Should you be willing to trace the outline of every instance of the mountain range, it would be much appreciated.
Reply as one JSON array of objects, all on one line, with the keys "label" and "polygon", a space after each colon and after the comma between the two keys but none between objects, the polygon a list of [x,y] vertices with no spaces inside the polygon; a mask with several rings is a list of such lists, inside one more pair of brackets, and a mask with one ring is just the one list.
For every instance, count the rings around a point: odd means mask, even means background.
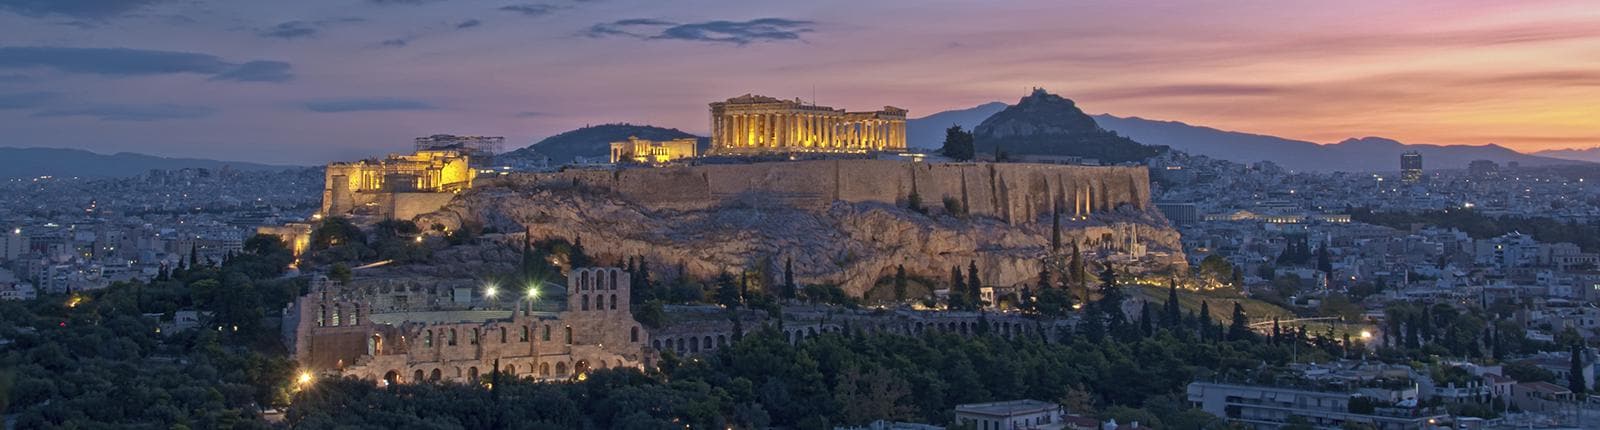
[{"label": "mountain range", "polygon": [[[1423,154],[1426,169],[1461,169],[1474,160],[1490,160],[1503,164],[1514,162],[1527,166],[1574,164],[1581,161],[1600,162],[1600,150],[1572,150],[1526,154],[1497,145],[1450,145],[1408,144],[1380,137],[1351,138],[1331,145],[1265,135],[1223,130],[1178,122],[1101,114],[1091,116],[1100,127],[1146,145],[1167,146],[1179,151],[1242,163],[1270,161],[1290,170],[1305,171],[1382,171],[1397,170],[1400,153],[1414,150]],[[992,102],[965,109],[947,111],[909,120],[907,126],[908,145],[915,148],[937,149],[941,146],[947,127],[957,125],[969,130],[976,129],[983,121],[1008,107],[1004,103]]]},{"label": "mountain range", "polygon": [[1589,148],[1585,149],[1563,149],[1538,151],[1531,154],[1538,156],[1596,163],[1600,163],[1600,148]]},{"label": "mountain range", "polygon": [[0,147],[0,160],[5,160],[7,169],[0,170],[0,178],[26,178],[44,176],[71,177],[125,177],[141,175],[153,169],[207,168],[216,169],[227,167],[238,170],[276,170],[296,168],[301,166],[270,165],[255,163],[188,158],[171,158],[132,153],[101,154],[79,149]]}]

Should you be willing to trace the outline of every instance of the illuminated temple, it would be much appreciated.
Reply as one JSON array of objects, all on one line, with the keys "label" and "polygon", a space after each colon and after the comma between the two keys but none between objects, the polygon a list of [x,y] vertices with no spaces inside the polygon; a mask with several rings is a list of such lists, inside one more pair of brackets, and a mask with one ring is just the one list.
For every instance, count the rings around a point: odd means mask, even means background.
[{"label": "illuminated temple", "polygon": [[710,104],[712,137],[710,153],[720,155],[739,155],[806,152],[862,153],[874,151],[904,151],[906,147],[905,128],[906,110],[890,106],[871,112],[848,112],[842,109],[805,103],[799,100],[782,100],[770,97],[748,94]]},{"label": "illuminated temple", "polygon": [[469,166],[469,157],[455,150],[419,150],[412,154],[393,154],[384,159],[332,163],[327,166],[322,214],[331,216],[363,212],[367,215],[373,215],[389,218],[409,219],[417,214],[434,211],[455,194],[472,187],[477,172]]}]

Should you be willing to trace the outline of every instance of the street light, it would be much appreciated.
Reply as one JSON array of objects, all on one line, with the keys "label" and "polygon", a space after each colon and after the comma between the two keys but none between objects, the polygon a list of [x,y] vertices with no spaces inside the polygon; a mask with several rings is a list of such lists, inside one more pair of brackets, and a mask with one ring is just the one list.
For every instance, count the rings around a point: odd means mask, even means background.
[{"label": "street light", "polygon": [[486,297],[490,298],[494,298],[497,294],[497,288],[494,284],[489,284],[485,289],[484,293]]},{"label": "street light", "polygon": [[315,379],[314,375],[309,371],[301,371],[297,377],[296,382],[298,386],[303,387],[311,385]]},{"label": "street light", "polygon": [[538,298],[539,292],[537,284],[530,284],[528,288],[526,293],[528,299],[532,300],[536,300]]}]

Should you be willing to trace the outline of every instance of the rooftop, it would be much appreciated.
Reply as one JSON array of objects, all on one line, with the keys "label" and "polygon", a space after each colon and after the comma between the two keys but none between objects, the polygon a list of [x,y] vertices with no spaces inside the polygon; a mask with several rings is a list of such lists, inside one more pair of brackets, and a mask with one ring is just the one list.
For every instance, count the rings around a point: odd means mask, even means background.
[{"label": "rooftop", "polygon": [[998,417],[1003,417],[1044,412],[1061,408],[1059,404],[1029,399],[959,405],[955,408],[957,413],[964,413],[984,415]]}]

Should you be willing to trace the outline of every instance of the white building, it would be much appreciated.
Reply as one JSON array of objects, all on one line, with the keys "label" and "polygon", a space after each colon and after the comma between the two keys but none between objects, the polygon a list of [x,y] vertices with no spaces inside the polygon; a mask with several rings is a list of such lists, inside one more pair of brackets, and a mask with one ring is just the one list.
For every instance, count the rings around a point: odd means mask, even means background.
[{"label": "white building", "polygon": [[955,423],[974,423],[976,430],[1013,430],[1036,429],[1053,429],[1062,428],[1063,406],[1053,403],[1027,399],[1009,401],[958,405],[955,410]]}]

